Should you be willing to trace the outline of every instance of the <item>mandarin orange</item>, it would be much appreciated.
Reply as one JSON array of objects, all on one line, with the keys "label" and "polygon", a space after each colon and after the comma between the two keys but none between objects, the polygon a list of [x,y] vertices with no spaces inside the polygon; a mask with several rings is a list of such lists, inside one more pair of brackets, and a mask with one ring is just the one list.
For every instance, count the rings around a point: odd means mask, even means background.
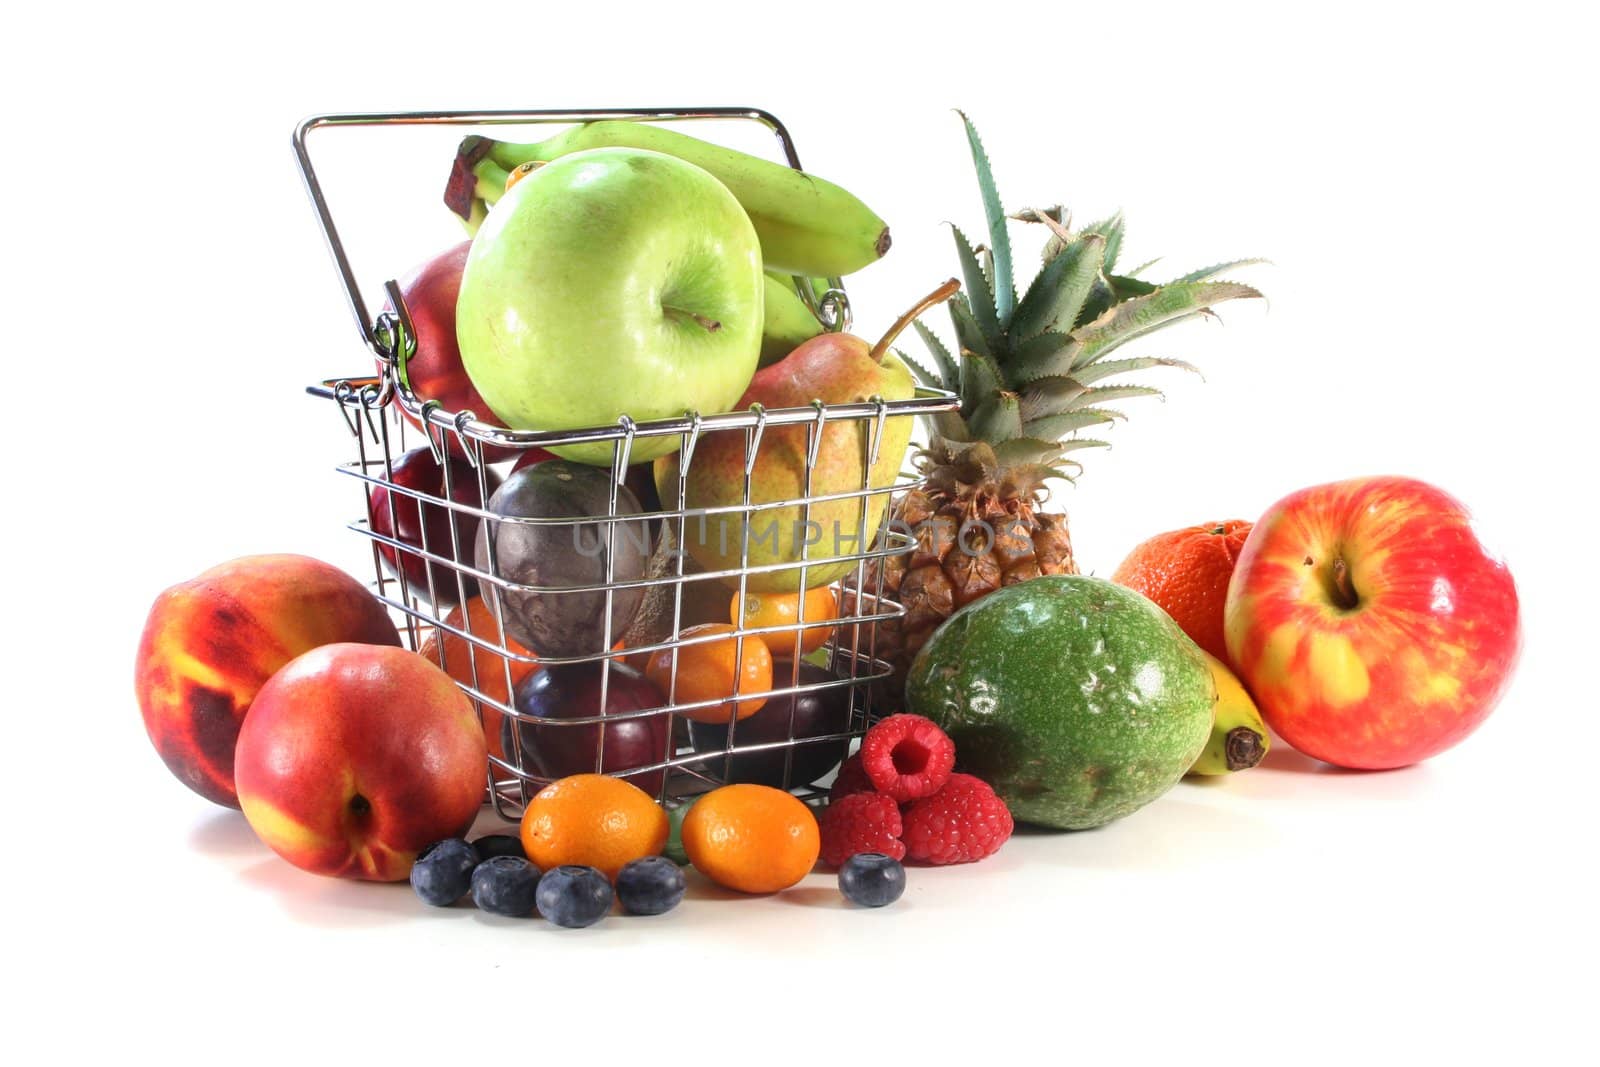
[{"label": "mandarin orange", "polygon": [[528,801],[520,826],[520,835],[528,860],[543,871],[564,864],[596,867],[614,881],[621,868],[631,861],[660,853],[667,842],[669,823],[665,810],[640,788],[620,779],[600,774],[579,774],[553,781]]},{"label": "mandarin orange", "polygon": [[[795,628],[801,623],[827,623],[839,617],[839,599],[837,590],[831,586],[790,593],[774,593],[748,592],[743,598],[735,593],[730,604],[730,617],[733,624],[754,628],[782,626]],[[757,635],[776,658],[795,658],[795,629],[788,629]],[[804,655],[821,647],[832,635],[835,628],[830,624],[803,627],[800,638],[800,654]]]},{"label": "mandarin orange", "polygon": [[1197,645],[1226,664],[1230,664],[1224,639],[1223,616],[1229,580],[1252,524],[1240,519],[1199,525],[1159,534],[1135,547],[1113,573],[1111,581],[1137,591],[1163,608]]},{"label": "mandarin orange", "polygon": [[[644,674],[677,704],[717,700],[725,701],[683,712],[687,718],[705,723],[725,723],[736,717],[742,720],[760,710],[768,700],[765,694],[773,688],[773,659],[769,648],[756,637],[737,638],[732,624],[709,623],[684,629],[679,638],[727,634],[721,639],[683,645],[676,650],[676,686],[673,682],[673,649],[661,649],[651,655]],[[728,697],[762,694],[733,702]]]},{"label": "mandarin orange", "polygon": [[808,807],[792,794],[765,785],[739,784],[720,787],[700,797],[689,809],[682,824],[682,845],[691,863],[713,881],[725,887],[748,893],[774,893],[797,883],[814,867],[821,849],[818,822]]}]

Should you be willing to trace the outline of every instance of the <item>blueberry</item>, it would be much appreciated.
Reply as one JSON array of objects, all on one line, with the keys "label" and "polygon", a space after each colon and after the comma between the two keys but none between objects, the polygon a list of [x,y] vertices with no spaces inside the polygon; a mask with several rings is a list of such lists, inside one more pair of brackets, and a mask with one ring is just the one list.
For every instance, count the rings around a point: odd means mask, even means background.
[{"label": "blueberry", "polygon": [[442,907],[451,905],[466,895],[470,888],[473,869],[478,864],[478,857],[472,845],[459,837],[438,841],[423,851],[414,863],[410,873],[410,883],[419,898],[428,904]]},{"label": "blueberry", "polygon": [[496,856],[479,863],[472,872],[471,883],[473,899],[481,910],[494,914],[515,917],[528,917],[534,912],[535,894],[539,879],[539,871],[524,858],[513,856]]},{"label": "blueberry", "polygon": [[492,834],[477,838],[473,843],[480,862],[498,856],[512,856],[526,859],[526,853],[519,837],[505,834]]},{"label": "blueberry", "polygon": [[538,912],[557,926],[576,928],[592,925],[609,912],[613,899],[613,890],[603,873],[591,867],[572,865],[562,865],[547,871],[539,881],[537,892]]},{"label": "blueberry", "polygon": [[622,868],[616,880],[615,894],[625,912],[637,915],[658,915],[671,910],[681,902],[686,890],[686,880],[683,871],[671,860],[663,856],[652,856],[632,861]]},{"label": "blueberry", "polygon": [[905,870],[900,862],[880,853],[858,853],[847,860],[840,868],[838,878],[840,889],[844,896],[855,904],[866,907],[881,907],[894,902],[903,894],[906,882]]}]

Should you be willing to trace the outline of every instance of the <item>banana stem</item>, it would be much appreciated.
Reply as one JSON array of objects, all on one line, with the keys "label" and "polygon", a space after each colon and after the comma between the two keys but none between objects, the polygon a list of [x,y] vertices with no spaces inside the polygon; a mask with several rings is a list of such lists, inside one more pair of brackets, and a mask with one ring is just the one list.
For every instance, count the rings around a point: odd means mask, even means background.
[{"label": "banana stem", "polygon": [[1251,768],[1259,764],[1266,752],[1261,735],[1249,727],[1239,726],[1229,731],[1224,740],[1224,757],[1229,771],[1238,771]]},{"label": "banana stem", "polygon": [[530,162],[547,162],[557,154],[545,148],[543,144],[509,144],[479,135],[468,135],[459,145],[444,196],[446,207],[470,224],[474,199],[493,205],[504,194],[506,180],[510,172],[520,165]]},{"label": "banana stem", "polygon": [[558,154],[550,147],[555,138],[548,141],[529,143],[510,143],[489,139],[489,155],[508,171],[526,162],[551,162]]},{"label": "banana stem", "polygon": [[474,170],[476,181],[475,189],[476,197],[491,206],[504,194],[510,174],[491,159],[484,159],[478,163]]},{"label": "banana stem", "polygon": [[468,135],[461,143],[452,164],[450,175],[443,196],[445,205],[471,228],[477,194],[478,177],[476,171],[477,166],[488,154],[494,143],[490,139],[475,135]]},{"label": "banana stem", "polygon": [[480,199],[474,199],[471,203],[468,216],[460,220],[468,237],[474,237],[487,216],[487,205]]},{"label": "banana stem", "polygon": [[897,320],[883,337],[870,349],[869,356],[873,361],[881,363],[889,348],[900,333],[922,314],[931,308],[955,295],[960,290],[960,283],[953,278],[948,280],[921,300]]}]

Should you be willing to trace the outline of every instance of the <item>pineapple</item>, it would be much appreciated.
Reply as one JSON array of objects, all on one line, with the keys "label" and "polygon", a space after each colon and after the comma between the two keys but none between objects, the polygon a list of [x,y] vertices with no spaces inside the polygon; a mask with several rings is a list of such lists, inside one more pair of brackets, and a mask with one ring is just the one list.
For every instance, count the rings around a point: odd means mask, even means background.
[{"label": "pineapple", "polygon": [[923,323],[915,324],[937,367],[933,371],[899,353],[923,382],[958,393],[961,410],[933,417],[929,443],[915,458],[927,484],[901,498],[895,518],[916,534],[914,551],[885,561],[883,587],[905,607],[905,617],[878,625],[878,652],[902,677],[916,651],[954,610],[1003,586],[1043,575],[1077,573],[1065,514],[1047,510],[1050,478],[1071,481],[1082,468],[1068,453],[1107,445],[1077,433],[1126,417],[1105,403],[1160,393],[1154,387],[1120,382],[1125,373],[1166,366],[1194,369],[1183,361],[1157,357],[1105,358],[1125,342],[1203,313],[1221,301],[1262,295],[1247,285],[1213,279],[1225,271],[1260,260],[1225,262],[1158,285],[1137,277],[1149,264],[1122,275],[1114,272],[1125,226],[1120,214],[1074,231],[1060,207],[1019,212],[1013,219],[1050,228],[1042,267],[1019,301],[1014,293],[1008,228],[983,147],[972,123],[963,116],[990,232],[988,249],[975,249],[960,230],[952,228],[966,288],[947,303],[960,349],[957,359]]}]

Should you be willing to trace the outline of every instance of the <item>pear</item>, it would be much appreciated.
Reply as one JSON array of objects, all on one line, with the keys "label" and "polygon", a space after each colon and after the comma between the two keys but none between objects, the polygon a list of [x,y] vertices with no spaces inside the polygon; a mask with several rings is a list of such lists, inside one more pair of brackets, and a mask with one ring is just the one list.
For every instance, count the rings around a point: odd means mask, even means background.
[{"label": "pear", "polygon": [[[875,538],[890,496],[887,492],[817,502],[816,497],[860,491],[876,419],[831,420],[824,422],[809,485],[810,505],[786,503],[807,496],[808,435],[816,432],[815,423],[765,427],[750,474],[750,502],[762,506],[753,512],[692,516],[684,520],[684,544],[691,558],[708,571],[739,570],[744,543],[751,568],[826,559],[867,551]],[[954,294],[959,285],[952,279],[899,319],[876,345],[846,333],[825,333],[804,342],[783,359],[758,371],[737,405],[741,410],[758,404],[767,409],[807,407],[816,399],[827,405],[911,398],[916,384],[908,366],[888,348],[898,334],[924,310]],[[743,429],[703,434],[691,455],[684,488],[686,509],[713,509],[743,504],[747,435]],[[799,568],[787,567],[748,574],[747,589],[759,592],[789,592],[830,584],[857,567],[853,559]],[[896,483],[914,426],[914,416],[900,415],[885,419],[868,483],[873,489],[888,489]],[[656,459],[654,475],[663,502],[678,499],[679,457],[676,453]],[[737,587],[737,575],[724,580]]]}]

